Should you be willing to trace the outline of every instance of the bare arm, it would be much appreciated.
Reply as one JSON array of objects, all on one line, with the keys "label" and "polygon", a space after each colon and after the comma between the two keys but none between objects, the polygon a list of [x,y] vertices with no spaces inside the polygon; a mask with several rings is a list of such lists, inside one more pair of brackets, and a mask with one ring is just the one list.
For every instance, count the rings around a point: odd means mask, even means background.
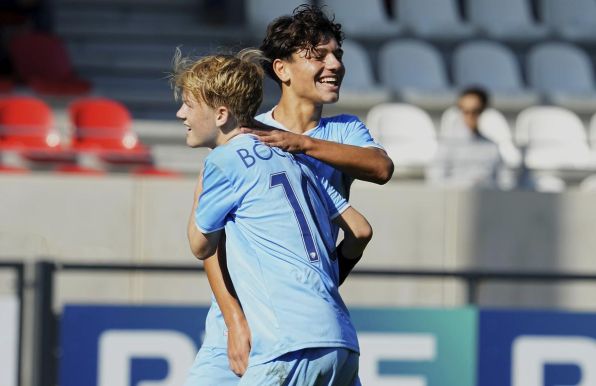
[{"label": "bare arm", "polygon": [[341,285],[351,271],[361,258],[367,245],[372,238],[373,233],[372,228],[364,216],[351,206],[333,221],[344,231],[344,238],[337,248],[338,260],[340,275],[339,285]]},{"label": "bare arm", "polygon": [[251,333],[246,319],[237,297],[227,270],[225,247],[225,234],[221,240],[219,245],[217,254],[209,258],[204,261],[204,268],[210,285],[220,309],[223,315],[225,323],[228,329],[228,356],[230,368],[236,375],[242,376],[246,370],[251,346]]},{"label": "bare arm", "polygon": [[216,254],[214,249],[212,254],[204,257],[213,246],[213,240],[209,241],[196,227],[194,216],[202,189],[202,174],[200,174],[194,194],[193,204],[188,224],[188,237],[191,249],[194,255],[204,261],[204,268],[210,285],[228,328],[228,357],[231,370],[238,376],[243,375],[247,367],[251,344],[250,330],[242,309],[237,297],[227,270],[225,248],[225,232],[217,232],[217,242],[215,242]]},{"label": "bare arm", "polygon": [[195,212],[198,205],[198,201],[202,188],[202,172],[198,179],[197,185],[195,189],[193,204],[191,212],[188,220],[187,229],[187,234],[191,251],[196,258],[203,260],[215,254],[220,237],[222,232],[220,231],[210,233],[205,235],[196,227],[195,220]]},{"label": "bare arm", "polygon": [[310,156],[333,166],[344,173],[356,179],[367,181],[379,184],[384,184],[390,180],[393,174],[394,167],[393,163],[384,150],[373,147],[363,147],[341,144],[330,141],[306,137],[306,144],[304,148],[304,153]]},{"label": "bare arm", "polygon": [[354,178],[379,184],[383,184],[389,181],[393,175],[394,167],[393,163],[384,150],[372,147],[363,147],[341,144],[335,142],[312,138],[311,137],[277,129],[256,129],[242,128],[243,132],[257,135],[261,141],[271,146],[275,146],[292,153],[303,153],[331,165],[346,174]]}]

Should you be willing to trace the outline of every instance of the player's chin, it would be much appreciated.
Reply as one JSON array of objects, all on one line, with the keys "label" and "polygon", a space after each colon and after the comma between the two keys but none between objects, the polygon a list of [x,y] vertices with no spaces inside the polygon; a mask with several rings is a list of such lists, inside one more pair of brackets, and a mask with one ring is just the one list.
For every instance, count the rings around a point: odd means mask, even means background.
[{"label": "player's chin", "polygon": [[202,146],[202,144],[200,142],[190,138],[187,138],[186,141],[186,145],[191,148],[197,148]]},{"label": "player's chin", "polygon": [[338,102],[339,98],[339,93],[332,93],[334,94],[326,95],[323,99],[322,97],[324,105],[325,104],[332,104]]}]

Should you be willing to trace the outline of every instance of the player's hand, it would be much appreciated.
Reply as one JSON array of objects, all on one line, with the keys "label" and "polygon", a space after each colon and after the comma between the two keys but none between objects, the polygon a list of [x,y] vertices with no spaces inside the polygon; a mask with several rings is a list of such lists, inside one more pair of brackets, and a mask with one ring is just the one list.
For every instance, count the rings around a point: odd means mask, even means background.
[{"label": "player's hand", "polygon": [[230,368],[237,376],[241,377],[245,372],[247,368],[249,355],[251,347],[251,334],[246,319],[237,322],[230,328],[228,328],[228,355]]},{"label": "player's hand", "polygon": [[242,127],[241,129],[242,133],[252,134],[257,136],[262,142],[270,146],[278,147],[285,151],[293,153],[302,153],[306,151],[307,142],[309,137],[283,130],[275,129],[261,129]]}]

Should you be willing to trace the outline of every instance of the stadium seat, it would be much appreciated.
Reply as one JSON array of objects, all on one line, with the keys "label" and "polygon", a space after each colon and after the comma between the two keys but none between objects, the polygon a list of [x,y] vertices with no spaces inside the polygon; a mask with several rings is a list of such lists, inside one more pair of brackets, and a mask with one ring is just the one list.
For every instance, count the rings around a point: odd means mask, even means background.
[{"label": "stadium seat", "polygon": [[339,103],[343,106],[356,106],[360,107],[364,106],[371,107],[380,103],[387,102],[391,97],[391,93],[389,89],[379,84],[374,80],[373,69],[367,52],[361,45],[351,40],[345,40],[342,45],[344,51],[343,60],[344,65],[347,69],[346,74],[342,82],[340,98]]},{"label": "stadium seat", "polygon": [[555,42],[546,42],[533,47],[527,57],[528,82],[537,91],[543,93],[548,102],[580,112],[593,112],[596,108],[596,91],[592,64],[587,54],[579,48],[570,44]]},{"label": "stadium seat", "polygon": [[549,30],[546,26],[536,23],[531,13],[530,4],[530,0],[467,0],[466,4],[468,12],[468,16],[472,24],[492,38],[502,40],[514,42],[529,42],[541,40],[548,36]]},{"label": "stadium seat", "polygon": [[584,170],[594,169],[596,165],[589,149],[585,128],[577,115],[566,109],[554,106],[537,106],[525,109],[519,115],[516,122],[515,138],[518,145],[526,148],[525,163],[529,169],[552,170],[571,170],[575,169]]},{"label": "stadium seat", "polygon": [[[487,108],[481,115],[479,119],[479,129],[480,133],[498,145],[501,156],[507,166],[511,168],[516,168],[520,166],[521,162],[521,152],[514,146],[510,127],[506,119],[502,113],[496,109],[492,108]],[[464,122],[458,107],[451,107],[442,114],[440,124],[439,133],[440,137],[448,139],[459,137],[462,130],[466,130]]]},{"label": "stadium seat", "polygon": [[473,36],[476,32],[476,28],[464,22],[461,17],[455,0],[397,0],[397,14],[400,21],[408,31],[412,31],[417,36],[425,39],[444,40],[458,40]]},{"label": "stadium seat", "polygon": [[73,139],[72,146],[78,153],[91,153],[96,155],[103,161],[112,165],[147,165],[152,163],[151,154],[145,146],[139,142],[137,137],[131,129],[132,120],[128,109],[118,102],[104,98],[86,98],[77,100],[69,106],[69,116],[73,132],[72,135]]},{"label": "stadium seat", "polygon": [[80,78],[75,74],[65,46],[58,37],[42,33],[30,32],[14,37],[10,42],[10,55],[17,74],[37,93],[48,95],[80,95],[90,92],[91,86],[89,82]]},{"label": "stadium seat", "polygon": [[61,144],[61,138],[54,126],[54,117],[51,109],[45,102],[34,97],[24,96],[14,96],[0,99],[0,149],[5,159],[9,154],[17,164],[14,166],[21,167],[25,162],[32,166],[51,165],[57,163],[73,163],[77,160],[73,151],[65,150]]},{"label": "stadium seat", "polygon": [[472,86],[481,86],[487,89],[490,94],[491,103],[498,109],[519,111],[527,107],[538,104],[540,100],[539,94],[524,87],[518,62],[513,52],[503,45],[499,43],[487,41],[470,41],[457,47],[453,55],[453,71],[455,84],[461,88]]},{"label": "stadium seat", "polygon": [[587,177],[580,183],[579,188],[581,190],[587,192],[596,192],[596,174],[594,174]]},{"label": "stadium seat", "polygon": [[455,102],[456,93],[448,83],[446,69],[441,54],[431,45],[422,41],[411,39],[390,41],[381,47],[379,55],[380,78],[383,84],[389,87],[402,101],[423,107],[432,110],[443,110]]},{"label": "stadium seat", "polygon": [[589,125],[589,141],[594,152],[596,152],[596,112],[591,118]]},{"label": "stadium seat", "polygon": [[287,0],[283,1],[273,0],[246,0],[244,6],[245,6],[246,18],[250,29],[252,33],[260,38],[264,36],[268,24],[278,17],[285,15],[291,15],[294,9],[300,5],[305,3],[309,3],[309,1],[299,0]]},{"label": "stadium seat", "polygon": [[327,7],[324,8],[329,15],[334,15],[337,22],[341,23],[343,32],[349,37],[355,39],[373,39],[380,40],[395,37],[403,33],[403,27],[395,20],[390,19],[385,11],[383,1],[381,0],[371,0],[367,1],[355,0],[322,0],[318,3]]},{"label": "stadium seat", "polygon": [[560,36],[573,41],[596,42],[596,2],[593,0],[541,0],[539,9],[542,11],[542,18],[547,25],[554,29],[555,33]]},{"label": "stadium seat", "polygon": [[429,115],[422,109],[412,105],[396,103],[388,103],[375,106],[369,112],[366,119],[367,126],[375,137],[384,147],[398,169],[417,169],[421,170],[433,159],[437,146],[437,140],[434,125]]}]

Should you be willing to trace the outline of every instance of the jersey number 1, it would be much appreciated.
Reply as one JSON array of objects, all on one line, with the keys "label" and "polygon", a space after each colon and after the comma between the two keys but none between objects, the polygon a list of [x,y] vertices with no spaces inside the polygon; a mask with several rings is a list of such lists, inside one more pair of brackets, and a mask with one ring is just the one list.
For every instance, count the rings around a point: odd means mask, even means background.
[{"label": "jersey number 1", "polygon": [[293,211],[299,226],[305,248],[310,262],[317,262],[319,259],[315,243],[306,218],[292,187],[286,173],[284,172],[271,174],[270,187],[271,188],[281,185],[284,190],[287,199]]}]

